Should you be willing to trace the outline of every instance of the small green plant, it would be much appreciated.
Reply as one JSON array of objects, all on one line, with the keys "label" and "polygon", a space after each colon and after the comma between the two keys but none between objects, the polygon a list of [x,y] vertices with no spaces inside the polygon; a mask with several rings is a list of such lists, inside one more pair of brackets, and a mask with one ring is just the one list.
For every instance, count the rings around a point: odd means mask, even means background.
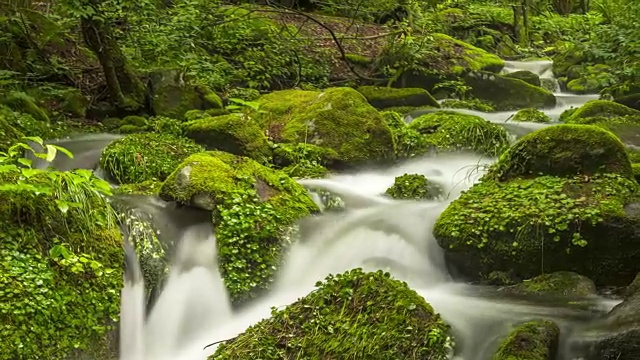
[{"label": "small green plant", "polygon": [[415,200],[430,199],[440,198],[443,194],[443,190],[439,185],[428,180],[424,175],[418,174],[405,174],[395,178],[394,184],[386,190],[386,194],[396,199],[411,199]]}]

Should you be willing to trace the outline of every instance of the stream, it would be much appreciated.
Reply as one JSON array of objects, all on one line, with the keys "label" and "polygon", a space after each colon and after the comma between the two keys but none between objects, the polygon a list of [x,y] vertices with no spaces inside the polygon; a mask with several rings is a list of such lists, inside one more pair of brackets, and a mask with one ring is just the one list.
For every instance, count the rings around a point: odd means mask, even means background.
[{"label": "stream", "polygon": [[[598,297],[584,299],[583,306],[509,299],[498,288],[454,282],[447,270],[442,251],[432,235],[432,228],[440,213],[463,191],[471,187],[483,173],[484,166],[496,160],[473,154],[457,153],[420,157],[389,167],[351,173],[335,174],[325,179],[299,180],[308,190],[321,189],[339,195],[348,209],[340,213],[329,212],[301,221],[300,240],[292,246],[270,292],[243,309],[233,311],[215,260],[215,237],[210,224],[180,221],[192,215],[173,209],[169,217],[161,203],[153,209],[161,214],[153,218],[164,227],[174,226],[172,233],[181,238],[167,283],[147,316],[143,302],[144,294],[139,277],[127,282],[122,292],[121,343],[121,360],[203,360],[215,351],[216,345],[203,349],[208,344],[232,338],[260,320],[270,316],[271,307],[281,308],[312,291],[315,283],[330,274],[336,274],[357,267],[367,270],[386,270],[422,295],[454,330],[456,352],[452,358],[458,360],[486,360],[491,358],[501,339],[508,333],[510,325],[524,320],[546,318],[554,320],[561,328],[560,360],[578,360],[582,355],[571,350],[573,340],[581,328],[615,306],[619,301]],[[382,195],[394,182],[395,177],[405,173],[423,174],[446,189],[446,199],[437,201],[406,201],[392,200]],[[80,156],[74,161],[63,158],[54,167],[65,169],[69,167],[97,168],[101,147],[114,139],[114,135],[98,134],[61,144]],[[450,109],[458,112],[476,115],[503,126],[516,138],[549,124],[508,122],[514,112],[484,113],[470,110]],[[564,110],[599,97],[595,95],[576,95],[557,92],[557,107],[542,110],[556,122]],[[525,69],[547,78],[553,78],[550,61],[506,62],[504,73]],[[419,114],[414,112],[405,118],[408,123]],[[86,139],[95,141],[93,147],[85,147]],[[171,218],[182,227],[172,225]],[[128,258],[135,263],[135,256]]]}]

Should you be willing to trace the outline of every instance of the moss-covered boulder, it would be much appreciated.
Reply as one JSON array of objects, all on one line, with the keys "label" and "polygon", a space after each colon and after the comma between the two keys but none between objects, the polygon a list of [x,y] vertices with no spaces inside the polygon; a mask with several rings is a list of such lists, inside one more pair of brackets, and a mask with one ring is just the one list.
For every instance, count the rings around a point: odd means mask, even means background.
[{"label": "moss-covered boulder", "polygon": [[0,359],[68,359],[81,354],[88,358],[117,359],[117,346],[110,335],[112,320],[118,318],[122,283],[122,265],[123,261],[122,240],[115,216],[104,195],[109,193],[109,185],[85,170],[64,173],[54,171],[28,170],[29,176],[17,181],[21,174],[21,169],[4,167],[0,173],[3,189],[0,193],[0,290]]},{"label": "moss-covered boulder", "polygon": [[27,114],[39,121],[46,122],[50,122],[49,116],[46,111],[39,106],[34,98],[23,92],[11,91],[4,95],[0,94],[0,103],[8,107],[17,112]]},{"label": "moss-covered boulder", "polygon": [[525,296],[554,297],[567,297],[578,298],[592,296],[596,295],[596,289],[595,285],[589,278],[573,272],[567,271],[561,271],[542,275],[505,289],[510,294]]},{"label": "moss-covered boulder", "polygon": [[427,106],[440,107],[439,103],[434,99],[428,91],[420,88],[397,88],[370,86],[362,86],[356,89],[368,100],[370,104],[379,109],[384,109],[392,107],[400,107],[404,106],[421,107]]},{"label": "moss-covered boulder", "polygon": [[185,79],[183,73],[177,70],[162,70],[153,72],[149,76],[151,94],[151,105],[154,115],[170,117],[170,118],[183,119],[186,112],[193,109],[198,109],[202,110],[211,109],[218,109],[223,107],[222,101],[219,96],[210,89],[205,86],[188,84]]},{"label": "moss-covered boulder", "polygon": [[522,138],[501,156],[480,181],[451,204],[436,221],[434,233],[450,264],[466,277],[481,278],[494,271],[513,271],[514,275],[522,279],[538,276],[543,262],[545,271],[573,271],[587,276],[597,284],[627,284],[640,268],[640,264],[635,260],[640,254],[640,238],[637,233],[640,217],[626,206],[638,193],[638,186],[631,172],[631,167],[623,146],[613,134],[594,126],[578,125],[557,125],[534,132]]},{"label": "moss-covered boulder", "polygon": [[566,87],[569,92],[580,94],[596,94],[608,87],[615,84],[619,81],[610,67],[602,64],[597,64],[592,66],[572,66],[568,71],[568,75]]},{"label": "moss-covered boulder", "polygon": [[209,117],[189,122],[184,124],[184,131],[186,136],[203,145],[210,150],[219,150],[242,156],[246,156],[256,160],[262,163],[267,163],[271,157],[271,150],[266,136],[255,119],[249,116],[242,114],[232,114],[223,116]]},{"label": "moss-covered boulder", "polygon": [[539,110],[532,108],[527,108],[518,111],[511,120],[518,122],[528,122],[543,123],[547,123],[551,122],[551,118],[543,112]]},{"label": "moss-covered boulder", "polygon": [[412,121],[407,128],[414,130],[423,136],[426,141],[426,145],[434,147],[439,150],[468,150],[473,151],[490,156],[497,156],[509,145],[508,135],[504,129],[477,116],[457,113],[452,111],[440,111],[434,113],[426,114],[419,117]]},{"label": "moss-covered boulder", "polygon": [[495,107],[491,104],[486,101],[475,99],[460,100],[454,99],[448,99],[441,102],[440,104],[442,108],[461,109],[467,109],[480,111],[485,112],[491,112],[495,111]]},{"label": "moss-covered boulder", "polygon": [[391,278],[389,274],[381,272],[365,273],[358,268],[342,274],[327,277],[324,282],[316,283],[317,289],[282,310],[274,311],[271,317],[261,321],[233,339],[221,344],[210,360],[271,358],[302,359],[346,359],[372,355],[381,360],[403,359],[412,360],[424,359],[443,360],[448,358],[450,342],[449,328],[422,297],[402,282]]},{"label": "moss-covered boulder", "polygon": [[414,200],[433,199],[438,198],[444,195],[442,187],[436,183],[428,180],[424,175],[418,174],[405,174],[395,178],[394,183],[391,187],[387,189],[385,193],[395,199],[410,199]]},{"label": "moss-covered boulder", "polygon": [[262,114],[260,118],[262,127],[266,130],[267,136],[275,142],[307,143],[331,149],[337,153],[340,165],[354,165],[377,160],[390,159],[394,157],[394,146],[391,131],[378,111],[368,103],[364,96],[352,88],[330,88],[323,92],[296,90],[277,91],[262,97],[258,100]]},{"label": "moss-covered boulder", "polygon": [[300,144],[292,144],[283,143],[279,144],[275,144],[273,150],[273,164],[284,171],[288,175],[295,178],[320,178],[325,177],[328,173],[327,167],[330,167],[337,158],[337,154],[331,149],[321,147],[310,144],[298,143]]},{"label": "moss-covered boulder", "polygon": [[540,77],[536,74],[530,71],[526,70],[519,70],[521,71],[517,71],[504,75],[508,77],[521,80],[534,86],[540,87],[542,86]]},{"label": "moss-covered boulder", "polygon": [[463,41],[459,40],[444,34],[435,33],[430,35],[432,36],[436,49],[439,50],[439,56],[446,58],[450,58],[450,63],[455,64],[449,69],[449,73],[460,74],[465,71],[478,71],[499,72],[504,66],[504,60],[497,56]]},{"label": "moss-covered boulder", "polygon": [[251,159],[217,151],[212,151],[192,155],[185,159],[166,180],[161,188],[160,195],[164,200],[174,200],[181,204],[213,211],[220,268],[225,282],[233,301],[239,302],[256,295],[258,290],[267,288],[289,240],[288,232],[295,221],[318,210],[316,205],[303,187],[280,171],[267,168]]},{"label": "moss-covered boulder", "polygon": [[162,181],[167,178],[185,158],[192,154],[204,151],[204,148],[188,139],[168,135],[149,133],[142,134],[132,134],[111,143],[103,150],[99,165],[120,184],[134,184],[149,180],[157,180]]},{"label": "moss-covered boulder", "polygon": [[631,166],[623,144],[615,135],[608,131],[592,125],[574,125],[564,124],[552,126],[538,130],[523,137],[506,152],[502,156],[497,164],[491,168],[487,175],[495,180],[504,181],[519,177],[534,177],[540,175],[564,176],[585,175],[590,176],[600,173],[612,173],[621,175],[628,178],[632,178]]},{"label": "moss-covered boulder", "polygon": [[606,100],[590,100],[581,107],[574,109],[570,109],[561,115],[561,120],[567,123],[582,124],[588,124],[596,122],[601,122],[605,119],[609,119],[630,116],[640,116],[640,111],[636,110],[615,102]]},{"label": "moss-covered boulder", "polygon": [[556,106],[556,99],[553,93],[542,88],[530,84],[522,80],[486,72],[470,72],[464,79],[467,85],[472,88],[470,92],[476,98],[488,101],[494,104],[497,110],[515,110],[523,108],[550,108]]},{"label": "moss-covered boulder", "polygon": [[517,325],[501,343],[496,353],[490,360],[555,360],[558,349],[560,329],[554,322],[546,320],[535,320]]}]

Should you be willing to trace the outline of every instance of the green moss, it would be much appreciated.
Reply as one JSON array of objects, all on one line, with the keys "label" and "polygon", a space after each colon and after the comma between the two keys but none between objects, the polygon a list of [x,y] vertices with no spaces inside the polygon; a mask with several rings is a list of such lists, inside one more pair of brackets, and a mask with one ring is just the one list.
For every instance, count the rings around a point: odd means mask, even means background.
[{"label": "green moss", "polygon": [[277,142],[309,143],[334,150],[338,155],[340,162],[344,165],[354,165],[376,160],[390,159],[394,157],[394,146],[391,131],[382,118],[379,112],[368,103],[363,95],[350,88],[331,88],[321,93],[308,91],[294,90],[278,91],[262,97],[259,101],[261,105],[261,110],[267,112],[260,118],[270,138]]},{"label": "green moss", "polygon": [[511,78],[491,73],[483,72],[473,72],[464,77],[466,84],[472,88],[470,92],[476,98],[488,101],[495,105],[497,110],[517,110],[523,108],[535,108],[554,107],[556,104],[556,98],[551,92],[539,87],[534,86],[519,79]]},{"label": "green moss", "polygon": [[590,66],[573,66],[569,68],[568,75],[568,82],[566,85],[568,91],[571,92],[581,94],[597,94],[602,90],[614,84],[619,83],[619,79],[614,75],[614,71],[608,66],[600,64]]},{"label": "green moss", "polygon": [[457,113],[449,111],[441,111],[439,112],[423,115],[415,119],[408,127],[422,134],[429,144],[440,150],[469,150],[490,156],[495,156],[501,154],[509,144],[508,136],[504,128],[489,122],[477,116]]},{"label": "green moss", "polygon": [[12,145],[21,139],[24,135],[18,130],[10,124],[0,107],[0,133],[3,135],[0,138],[0,151],[4,152]]},{"label": "green moss", "polygon": [[597,281],[620,281],[637,263],[630,265],[629,260],[620,255],[628,244],[637,240],[626,233],[636,226],[626,216],[624,205],[636,194],[638,186],[635,181],[618,174],[597,174],[592,177],[581,175],[565,178],[550,176],[542,176],[530,179],[515,178],[505,183],[484,179],[454,201],[439,217],[434,228],[434,235],[451,258],[467,275],[475,277],[495,271],[512,271],[521,278],[530,278],[539,274],[543,264],[545,271],[571,270],[585,275]]},{"label": "green moss", "polygon": [[491,112],[495,111],[495,107],[491,104],[486,101],[475,99],[460,100],[454,99],[449,99],[442,102],[441,105],[443,108],[462,109],[467,109],[485,112]]},{"label": "green moss", "polygon": [[537,276],[531,280],[525,281],[509,289],[509,292],[521,295],[552,296],[555,297],[588,297],[596,294],[596,288],[592,281],[586,277],[573,272],[565,271],[561,271]]},{"label": "green moss", "polygon": [[0,359],[69,359],[72,353],[83,351],[105,358],[114,358],[116,354],[109,354],[106,346],[111,320],[117,318],[119,311],[119,293],[122,286],[122,239],[112,210],[103,194],[108,193],[109,184],[92,176],[90,171],[80,170],[65,173],[53,171],[29,170],[30,175],[17,182],[20,170],[5,167],[0,173],[3,189],[0,193],[0,295]]},{"label": "green moss", "polygon": [[271,156],[271,152],[269,144],[266,137],[256,121],[252,117],[241,114],[233,114],[225,116],[210,117],[185,123],[184,128],[185,135],[190,138],[209,149],[214,149],[249,157],[263,163],[267,163]]},{"label": "green moss", "polygon": [[563,115],[560,119],[568,123],[573,123],[582,124],[595,122],[590,118],[595,118],[599,121],[604,118],[614,118],[626,116],[640,116],[640,111],[630,108],[612,101],[604,100],[591,100],[573,111]]},{"label": "green moss", "polygon": [[433,108],[434,107],[421,107],[405,106],[402,106],[398,107],[390,107],[383,110],[386,112],[395,112],[403,116],[407,115],[412,112],[418,110],[422,109]]},{"label": "green moss", "polygon": [[133,184],[149,180],[164,180],[175,168],[180,162],[190,155],[205,150],[190,140],[169,135],[155,134],[150,134],[133,134],[113,142],[105,148],[100,159],[100,165],[111,176],[121,184]]},{"label": "green moss", "polygon": [[528,108],[520,110],[516,113],[512,119],[512,121],[521,122],[547,123],[551,122],[551,118],[541,111],[533,108]]},{"label": "green moss", "polygon": [[540,77],[536,74],[530,71],[525,70],[521,70],[519,71],[514,72],[504,75],[507,77],[518,79],[519,79],[534,86],[536,86],[540,87],[541,85],[541,81]]},{"label": "green moss", "polygon": [[5,96],[0,99],[0,103],[1,103],[18,112],[27,114],[31,116],[35,119],[39,121],[46,122],[50,121],[49,117],[45,110],[44,110],[38,106],[35,99],[23,92],[11,91]]},{"label": "green moss", "polygon": [[434,33],[432,35],[436,43],[439,47],[447,49],[454,48],[456,53],[460,54],[461,58],[457,65],[460,70],[456,71],[455,66],[452,68],[454,73],[460,74],[464,70],[499,72],[504,66],[504,61],[497,56],[467,43],[444,34]]},{"label": "green moss", "polygon": [[403,117],[402,115],[394,111],[383,111],[385,112],[381,112],[383,119],[389,128],[393,130],[394,131],[402,129],[406,127],[406,123],[404,122]]},{"label": "green moss", "polygon": [[364,273],[358,268],[342,274],[327,277],[324,282],[318,282],[316,290],[280,311],[273,310],[271,317],[254,325],[238,336],[220,345],[210,360],[241,359],[354,359],[367,354],[375,354],[375,358],[381,360],[412,359],[446,360],[449,349],[449,328],[422,297],[403,283],[380,271],[373,273]]},{"label": "green moss", "polygon": [[5,142],[7,144],[19,139],[22,135],[29,136],[38,136],[44,138],[48,138],[52,131],[51,127],[48,123],[34,119],[31,115],[14,111],[4,106],[0,105],[0,118],[6,123],[5,127],[8,131],[1,141]]},{"label": "green moss", "polygon": [[217,243],[221,272],[233,302],[240,302],[256,295],[258,291],[268,287],[289,241],[287,232],[295,221],[313,212],[317,211],[317,207],[304,188],[280,171],[267,168],[248,158],[215,151],[191,155],[168,177],[161,189],[160,196],[167,200],[175,200],[182,204],[214,211]]},{"label": "green moss", "polygon": [[424,175],[416,174],[405,174],[395,178],[394,183],[391,187],[386,190],[386,194],[396,199],[410,199],[414,200],[431,199],[435,199],[443,196],[443,190],[439,185],[428,180]]},{"label": "green moss", "polygon": [[394,107],[410,106],[415,107],[429,106],[434,107],[440,107],[439,103],[426,90],[419,88],[397,88],[370,86],[362,86],[356,89],[375,107],[379,109],[384,109]]},{"label": "green moss", "polygon": [[524,323],[517,326],[501,344],[497,352],[492,358],[492,360],[552,360],[557,350],[559,339],[560,329],[554,322],[546,320],[537,320]]},{"label": "green moss", "polygon": [[632,163],[632,170],[634,177],[636,180],[636,181],[640,182],[640,163]]},{"label": "green moss", "polygon": [[374,61],[372,58],[358,54],[355,54],[349,53],[345,55],[346,58],[350,63],[358,65],[365,66],[371,65]]},{"label": "green moss", "polygon": [[233,88],[227,92],[227,98],[234,98],[241,99],[245,101],[254,101],[258,99],[261,95],[259,91],[255,89],[245,88]]},{"label": "green moss", "polygon": [[502,181],[519,177],[534,177],[539,175],[572,176],[577,174],[590,176],[600,173],[616,173],[628,178],[632,177],[631,166],[623,144],[615,135],[608,131],[592,125],[571,125],[567,124],[552,126],[535,131],[523,137],[501,156],[498,162],[488,170],[486,177]]},{"label": "green moss", "polygon": [[147,119],[141,116],[125,116],[127,117],[123,118],[120,124],[123,125],[130,125],[138,127],[143,128],[147,126]]},{"label": "green moss", "polygon": [[114,192],[118,194],[144,195],[158,195],[162,184],[163,183],[156,180],[147,180],[142,182],[133,184],[127,184],[117,187]]},{"label": "green moss", "polygon": [[288,175],[295,178],[321,178],[326,176],[328,172],[326,166],[330,166],[337,158],[335,151],[310,144],[284,144],[274,144],[273,158],[273,162],[276,167],[281,168]]}]

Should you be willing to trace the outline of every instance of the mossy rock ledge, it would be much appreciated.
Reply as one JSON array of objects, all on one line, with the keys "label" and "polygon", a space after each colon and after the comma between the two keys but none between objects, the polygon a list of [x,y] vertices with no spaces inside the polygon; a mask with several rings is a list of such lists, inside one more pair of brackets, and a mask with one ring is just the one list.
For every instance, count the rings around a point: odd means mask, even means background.
[{"label": "mossy rock ledge", "polygon": [[213,212],[213,221],[216,233],[220,269],[226,285],[234,302],[241,302],[254,296],[258,290],[267,288],[280,261],[282,253],[289,241],[291,226],[299,219],[319,210],[305,189],[281,171],[270,169],[249,158],[218,151],[211,151],[194,154],[185,159],[166,180],[160,190],[160,197],[166,200],[174,200],[181,204]]},{"label": "mossy rock ledge", "polygon": [[448,359],[450,348],[449,328],[428,303],[405,283],[391,278],[389,274],[381,272],[365,273],[359,268],[341,274],[328,276],[324,281],[316,283],[317,289],[282,310],[274,311],[271,317],[254,325],[233,339],[222,344],[208,360],[263,359],[342,359],[373,358],[383,360],[405,359],[410,360],[426,359],[439,360]]},{"label": "mossy rock ledge", "polygon": [[397,88],[368,86],[362,86],[357,89],[357,91],[364,95],[367,100],[375,107],[379,109],[384,109],[392,107],[402,107],[406,106],[415,107],[423,107],[427,106],[436,107],[440,107],[439,103],[431,95],[428,91],[420,88]]},{"label": "mossy rock ledge", "polygon": [[[29,178],[23,180],[22,191],[5,190],[0,193],[0,290],[0,359],[80,359],[84,358],[109,359],[117,358],[117,349],[111,319],[117,319],[119,312],[123,257],[122,237],[113,211],[99,189],[106,191],[109,187],[107,183],[94,177],[87,171],[64,173],[55,171],[35,170]],[[3,185],[16,184],[18,173],[4,171],[0,179]],[[26,184],[37,187],[49,187],[54,193],[44,191],[37,194],[26,189]]]},{"label": "mossy rock ledge", "polygon": [[517,325],[501,343],[498,350],[491,360],[555,360],[558,348],[560,330],[557,324],[553,322],[545,320],[535,320]]},{"label": "mossy rock ledge", "polygon": [[542,275],[513,286],[502,289],[507,293],[519,296],[530,297],[528,296],[555,298],[569,297],[570,298],[581,298],[596,295],[596,288],[593,282],[588,278],[576,273],[567,271],[561,271]]},{"label": "mossy rock ledge", "polygon": [[597,127],[586,125],[557,125],[536,131],[522,138],[504,153],[479,182],[450,204],[437,220],[434,229],[434,235],[444,251],[449,264],[464,278],[481,279],[494,271],[512,272],[516,278],[529,279],[539,275],[542,262],[546,272],[572,271],[590,278],[598,285],[627,285],[640,269],[640,238],[638,234],[640,215],[631,204],[638,195],[638,185],[631,172],[631,166],[623,145],[612,133]]},{"label": "mossy rock ledge", "polygon": [[390,160],[394,158],[394,143],[391,130],[377,110],[371,106],[363,95],[350,88],[330,88],[322,92],[298,90],[286,90],[274,92],[261,97],[258,101],[261,105],[260,123],[270,139],[277,143],[307,143],[333,150],[338,155],[334,166],[350,166],[382,160]]}]

